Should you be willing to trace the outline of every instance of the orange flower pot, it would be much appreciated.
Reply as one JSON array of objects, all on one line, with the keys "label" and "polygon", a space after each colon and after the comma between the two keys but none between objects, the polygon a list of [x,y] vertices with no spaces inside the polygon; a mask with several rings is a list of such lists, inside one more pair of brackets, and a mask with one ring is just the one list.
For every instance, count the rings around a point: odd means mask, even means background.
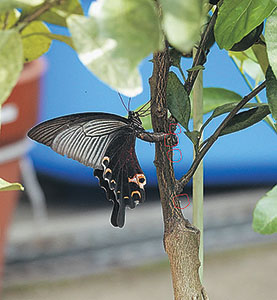
[{"label": "orange flower pot", "polygon": [[[21,180],[20,171],[20,157],[26,154],[29,148],[25,140],[27,131],[37,122],[40,93],[40,80],[45,69],[45,63],[44,59],[40,59],[25,65],[18,82],[7,100],[2,107],[2,125],[0,135],[0,177],[9,182],[18,182]],[[8,229],[16,204],[19,193],[18,191],[7,191],[5,192],[0,192],[0,293],[3,272],[5,243]]]},{"label": "orange flower pot", "polygon": [[9,97],[2,107],[2,123],[0,137],[0,146],[12,143],[18,140],[25,138],[28,130],[37,122],[40,91],[40,80],[45,68],[45,59],[39,59],[25,65],[17,84]]},{"label": "orange flower pot", "polygon": [[[4,256],[4,247],[6,238],[7,230],[11,220],[13,214],[14,208],[15,210],[18,195],[18,191],[7,191],[3,192],[0,192],[0,292],[1,290],[1,279],[3,274]],[[14,160],[0,165],[0,172],[1,176],[3,175],[4,179],[10,182],[18,182],[20,179],[19,160]]]}]

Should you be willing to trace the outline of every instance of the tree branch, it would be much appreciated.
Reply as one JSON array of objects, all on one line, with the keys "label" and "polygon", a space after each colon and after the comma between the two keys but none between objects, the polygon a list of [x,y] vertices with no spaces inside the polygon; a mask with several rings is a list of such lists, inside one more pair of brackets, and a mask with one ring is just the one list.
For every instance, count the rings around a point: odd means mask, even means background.
[{"label": "tree branch", "polygon": [[[155,162],[164,222],[164,247],[170,262],[175,300],[180,300],[201,299],[202,295],[202,285],[200,281],[198,272],[200,264],[198,255],[199,249],[200,234],[199,230],[190,224],[183,216],[181,209],[178,209],[178,196],[175,191],[175,187],[176,183],[172,161],[167,157],[168,149],[164,143],[155,143]],[[153,73],[149,80],[151,92],[151,115],[154,133],[162,133],[169,132],[169,121],[167,115],[166,92],[167,80],[169,68],[169,63],[168,44],[164,51],[153,54]]]},{"label": "tree branch", "polygon": [[202,149],[201,149],[196,158],[193,162],[188,172],[177,182],[176,187],[176,191],[177,193],[181,193],[185,185],[189,182],[196,170],[199,164],[205,155],[220,135],[220,134],[227,124],[236,114],[243,106],[253,98],[261,91],[266,87],[265,81],[264,81],[251,92],[242,99],[237,105],[227,116],[218,127],[214,133],[208,140],[207,142]]},{"label": "tree branch", "polygon": [[[167,115],[166,96],[166,91],[167,79],[169,68],[169,59],[168,48],[166,45],[166,49],[162,52],[155,53],[153,56],[153,72],[151,77],[149,80],[151,91],[151,114],[154,133],[163,135],[169,131]],[[163,211],[164,221],[167,222],[168,217],[172,215],[174,207],[170,201],[168,201],[169,196],[174,193],[175,179],[172,162],[168,158],[166,154],[169,149],[162,143],[155,143],[156,150],[155,153],[155,163],[157,170],[158,181]]]}]

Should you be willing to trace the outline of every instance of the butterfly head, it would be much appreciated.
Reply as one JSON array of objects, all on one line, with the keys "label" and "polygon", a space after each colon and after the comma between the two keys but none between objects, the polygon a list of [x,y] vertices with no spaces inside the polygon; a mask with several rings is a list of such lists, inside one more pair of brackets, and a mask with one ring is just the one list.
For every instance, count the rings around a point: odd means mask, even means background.
[{"label": "butterfly head", "polygon": [[142,126],[142,122],[139,116],[139,113],[134,111],[129,111],[128,115],[128,119],[135,125],[137,125],[140,129]]}]

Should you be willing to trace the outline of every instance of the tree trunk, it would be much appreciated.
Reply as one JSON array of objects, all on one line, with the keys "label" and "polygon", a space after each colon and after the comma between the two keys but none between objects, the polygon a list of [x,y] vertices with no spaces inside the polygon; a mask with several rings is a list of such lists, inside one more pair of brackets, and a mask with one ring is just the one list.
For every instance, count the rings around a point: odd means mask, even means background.
[{"label": "tree trunk", "polygon": [[[199,247],[200,235],[199,230],[192,225],[183,216],[181,209],[174,206],[175,197],[177,196],[175,190],[176,189],[174,172],[172,162],[168,159],[167,154],[168,149],[163,142],[156,143],[155,160],[160,196],[162,207],[164,223],[164,247],[169,258],[172,276],[175,300],[179,300],[208,299],[200,281],[198,271],[200,266],[199,255]],[[169,63],[168,46],[163,52],[155,53],[153,57],[153,73],[149,80],[151,91],[151,113],[153,128],[154,132],[169,132],[169,124],[167,115],[166,92],[167,77],[169,69]]]}]

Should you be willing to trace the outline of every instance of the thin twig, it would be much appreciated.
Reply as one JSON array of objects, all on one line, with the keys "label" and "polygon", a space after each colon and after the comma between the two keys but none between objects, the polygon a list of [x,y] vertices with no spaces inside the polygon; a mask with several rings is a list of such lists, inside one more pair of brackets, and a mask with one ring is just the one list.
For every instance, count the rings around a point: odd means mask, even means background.
[{"label": "thin twig", "polygon": [[200,151],[198,155],[194,161],[193,162],[188,172],[177,182],[176,187],[177,193],[181,193],[185,185],[189,182],[196,170],[199,164],[207,152],[218,138],[220,134],[227,124],[236,114],[243,106],[253,98],[261,91],[266,87],[266,85],[265,81],[264,81],[251,92],[242,99],[236,106],[227,116],[218,127],[214,133],[208,140],[205,145]]},{"label": "thin twig", "polygon": [[19,19],[17,23],[13,26],[15,27],[21,25],[19,29],[19,32],[21,32],[28,24],[36,19],[45,12],[55,5],[61,2],[61,0],[54,0],[52,1],[45,1],[43,5],[42,5],[37,9],[33,11],[33,12],[22,19],[21,20]]},{"label": "thin twig", "polygon": [[186,82],[186,78],[180,65],[179,63],[178,68],[184,81],[185,82]]},{"label": "thin twig", "polygon": [[2,30],[5,30],[8,24],[8,20],[10,12],[9,11],[5,13],[5,17],[4,18]]},{"label": "thin twig", "polygon": [[203,300],[204,299],[205,300],[209,300],[208,294],[207,293],[204,287],[203,287],[201,292]]},{"label": "thin twig", "polygon": [[201,127],[199,131],[199,135],[200,137],[199,140],[201,138],[205,127],[206,127],[213,118],[211,115],[204,123]]},{"label": "thin twig", "polygon": [[[203,65],[206,61],[206,45],[210,34],[211,34],[215,24],[218,12],[218,8],[216,8],[201,38],[194,61],[193,62],[192,68],[199,65]],[[189,73],[188,78],[186,82],[185,83],[185,88],[189,95],[190,94],[197,76],[199,72],[199,70],[194,70],[190,72]]]}]

